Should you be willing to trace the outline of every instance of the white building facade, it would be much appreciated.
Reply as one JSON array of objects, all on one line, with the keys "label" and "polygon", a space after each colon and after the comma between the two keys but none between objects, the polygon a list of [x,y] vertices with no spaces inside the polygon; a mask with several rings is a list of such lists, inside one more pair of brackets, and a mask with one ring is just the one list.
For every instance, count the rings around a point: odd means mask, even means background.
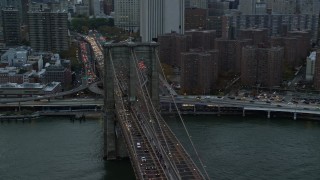
[{"label": "white building facade", "polygon": [[249,15],[262,14],[266,14],[267,4],[265,0],[241,0],[239,5],[239,9],[243,15]]},{"label": "white building facade", "polygon": [[307,57],[306,74],[306,81],[313,81],[314,74],[315,70],[316,52],[314,51],[313,53],[312,51],[309,57]]},{"label": "white building facade", "polygon": [[208,0],[185,0],[185,7],[188,8],[201,8],[205,9],[208,8]]},{"label": "white building facade", "polygon": [[277,1],[272,0],[268,0],[268,8],[272,9],[272,13],[277,14],[292,14],[297,13],[306,14],[310,14],[319,15],[320,5],[320,0],[275,0]]},{"label": "white building facade", "polygon": [[136,32],[139,30],[140,22],[140,0],[118,0],[114,2],[114,13],[115,11],[114,20],[115,26],[123,28],[127,30]]},{"label": "white building facade", "polygon": [[174,31],[181,34],[184,34],[184,24],[185,0],[141,0],[140,9],[140,35],[142,39],[142,42],[149,42],[156,38],[160,35],[165,33],[169,33]]}]

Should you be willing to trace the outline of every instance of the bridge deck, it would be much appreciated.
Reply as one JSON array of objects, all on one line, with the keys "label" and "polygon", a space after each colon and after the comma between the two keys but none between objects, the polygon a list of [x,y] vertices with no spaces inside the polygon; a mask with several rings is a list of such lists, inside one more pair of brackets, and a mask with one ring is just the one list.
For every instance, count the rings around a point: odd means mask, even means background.
[{"label": "bridge deck", "polygon": [[[123,110],[118,110],[117,115],[122,132],[124,135],[128,151],[129,151],[129,156],[131,160],[131,163],[135,172],[137,179],[157,179],[161,180],[168,179],[153,148],[153,147],[145,134],[143,130],[142,125],[137,118],[135,112],[130,111],[127,109]],[[121,103],[116,103],[116,107],[121,107]],[[116,101],[119,102],[121,101]]]},{"label": "bridge deck", "polygon": [[[171,131],[153,104],[159,104],[158,87],[158,62],[156,60],[155,44],[131,44],[105,46],[105,51],[104,76],[104,86],[107,90],[105,96],[105,107],[108,114],[116,113],[116,122],[107,121],[107,135],[113,129],[109,128],[115,124],[119,124],[122,133],[117,136],[123,135],[137,179],[149,179],[192,180],[190,179],[198,180],[205,179],[182,145]],[[107,154],[114,151],[114,144],[107,146],[111,149]],[[121,142],[120,137],[117,142]]]},{"label": "bridge deck", "polygon": [[132,112],[136,114],[139,123],[145,136],[149,142],[150,146],[155,150],[156,157],[160,162],[160,164],[167,174],[172,175],[171,179],[184,179],[189,180],[193,179],[197,180],[204,179],[201,173],[187,152],[166,123],[162,117],[159,112],[151,108],[153,106],[150,101],[143,102],[143,98],[140,93],[140,100],[134,104],[132,108]]},{"label": "bridge deck", "polygon": [[[170,141],[166,141],[168,145],[171,153],[170,157],[173,162],[176,166],[182,179],[203,179],[203,177],[199,172],[193,161],[190,157],[189,155],[180,143],[169,127],[163,119],[162,116],[158,115],[158,117],[160,120],[160,125],[165,136],[165,138]],[[161,142],[164,146],[165,142],[164,138],[160,136],[159,138]],[[156,132],[160,134],[161,132],[160,127],[156,128]]]}]

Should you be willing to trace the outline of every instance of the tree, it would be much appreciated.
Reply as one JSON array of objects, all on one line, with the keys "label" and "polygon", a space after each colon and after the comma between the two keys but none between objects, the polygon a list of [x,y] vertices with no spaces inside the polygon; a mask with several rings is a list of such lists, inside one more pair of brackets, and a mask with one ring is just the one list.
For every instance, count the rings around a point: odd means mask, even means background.
[{"label": "tree", "polygon": [[73,18],[70,24],[70,26],[69,28],[74,31],[81,33],[87,33],[89,29],[97,29],[104,26],[113,27],[114,25],[114,20],[111,18],[108,19],[104,18],[93,18],[89,19],[88,17],[76,17],[78,18]]},{"label": "tree", "polygon": [[104,18],[91,18],[93,19],[89,19],[89,29],[96,29],[102,26],[107,26],[108,24],[108,19]]},{"label": "tree", "polygon": [[82,31],[84,26],[88,28],[89,28],[89,19],[87,18],[74,18],[74,20],[73,18],[71,22],[70,26],[71,25],[70,29],[77,32],[81,33],[85,33]]},{"label": "tree", "polygon": [[66,59],[70,60],[71,66],[71,70],[74,71],[80,71],[82,67],[81,63],[78,61],[77,56],[77,48],[78,50],[77,44],[72,44],[69,48],[69,49],[60,53],[60,55],[62,59]]},{"label": "tree", "polygon": [[26,46],[30,46],[30,42],[25,39],[24,38],[21,42],[21,44]]},{"label": "tree", "polygon": [[291,66],[285,65],[284,68],[285,66],[283,76],[284,76],[283,79],[285,80],[289,80],[293,78],[294,78],[294,76],[295,72],[293,71],[295,71],[294,68],[289,67]]},{"label": "tree", "polygon": [[172,66],[169,65],[164,63],[161,63],[164,73],[166,77],[169,76],[173,74],[173,70]]}]

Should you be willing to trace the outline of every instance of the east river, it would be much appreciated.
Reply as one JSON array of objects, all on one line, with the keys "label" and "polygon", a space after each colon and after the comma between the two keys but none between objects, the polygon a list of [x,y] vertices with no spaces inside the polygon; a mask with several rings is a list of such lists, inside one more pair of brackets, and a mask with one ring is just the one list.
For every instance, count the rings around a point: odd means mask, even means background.
[{"label": "east river", "polygon": [[[258,117],[241,117],[231,116],[227,117],[207,116],[185,116],[185,121],[190,133],[191,137],[197,148],[200,156],[211,179],[299,179],[320,179],[320,121],[313,121],[301,120],[295,121],[291,119],[277,118],[270,119]],[[129,160],[109,162],[102,161],[103,145],[103,122],[99,120],[87,120],[83,122],[76,121],[72,122],[68,119],[54,118],[44,118],[23,123],[7,122],[0,123],[0,179],[9,180],[48,180],[98,180],[102,179],[113,180],[126,180],[135,179]],[[191,150],[181,124],[175,117],[169,117],[168,123],[187,149]],[[194,153],[190,154],[195,157]]]}]

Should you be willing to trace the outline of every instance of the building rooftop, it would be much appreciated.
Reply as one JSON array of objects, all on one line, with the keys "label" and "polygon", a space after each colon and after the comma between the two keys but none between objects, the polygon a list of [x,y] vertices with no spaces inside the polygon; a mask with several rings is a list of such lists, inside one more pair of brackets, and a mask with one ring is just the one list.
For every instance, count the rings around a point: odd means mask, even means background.
[{"label": "building rooftop", "polygon": [[44,91],[51,91],[61,84],[60,82],[51,82],[50,84],[49,82],[43,90]]},{"label": "building rooftop", "polygon": [[43,85],[39,83],[25,83],[21,84],[13,83],[8,83],[4,84],[0,84],[0,88],[7,88],[5,89],[10,88],[15,89],[30,88],[40,89],[44,88],[44,85]]},{"label": "building rooftop", "polygon": [[16,72],[19,70],[15,67],[7,67],[3,68],[0,68],[0,73],[7,73],[12,72]]}]

